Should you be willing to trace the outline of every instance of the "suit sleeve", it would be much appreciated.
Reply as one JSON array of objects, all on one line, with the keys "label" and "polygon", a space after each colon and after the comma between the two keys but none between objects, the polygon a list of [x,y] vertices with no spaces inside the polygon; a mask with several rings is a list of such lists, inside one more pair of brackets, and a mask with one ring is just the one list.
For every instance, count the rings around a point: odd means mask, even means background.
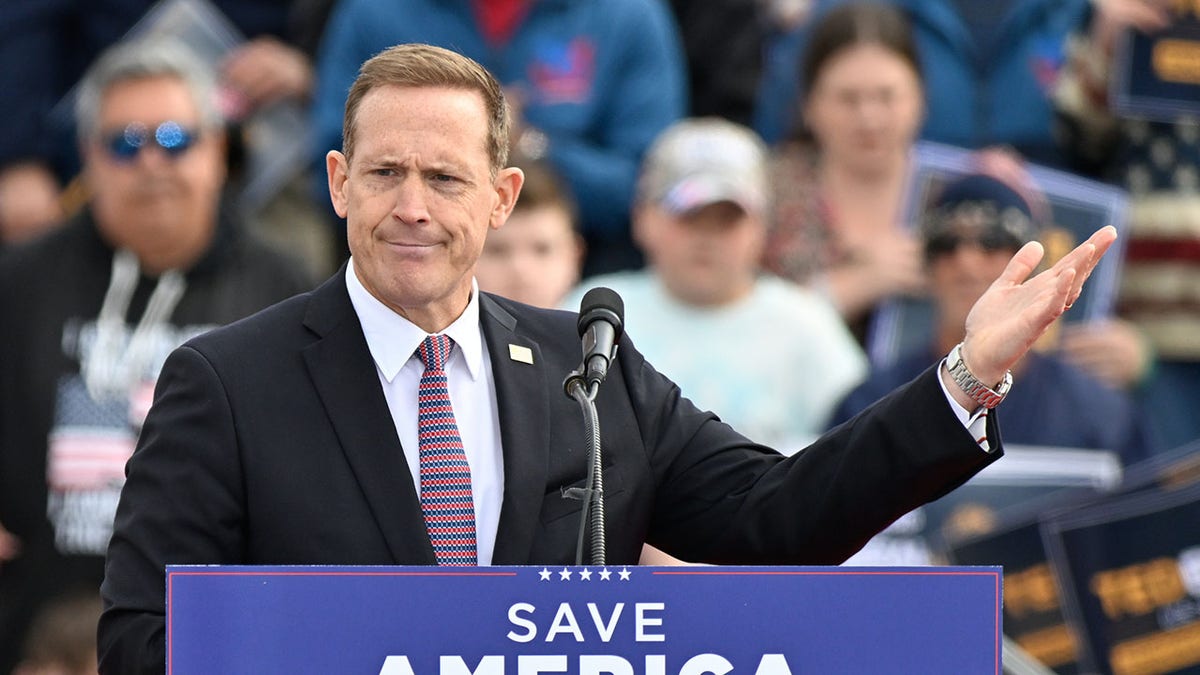
[{"label": "suit sleeve", "polygon": [[795,455],[785,458],[768,448],[754,444],[708,413],[699,412],[672,384],[641,361],[642,374],[632,380],[631,391],[657,485],[654,514],[649,533],[649,542],[685,560],[723,564],[838,564],[860,549],[872,536],[909,511],[952,490],[1000,456],[998,427],[989,415],[989,439],[995,439],[997,452],[985,454],[951,411],[932,368]]},{"label": "suit sleeve", "polygon": [[143,428],[136,450],[126,467],[127,478],[118,507],[101,590],[105,606],[98,630],[100,673],[162,673],[165,669],[165,566],[172,563],[219,564],[238,560],[242,552],[244,500],[234,418],[222,383],[207,359],[186,344],[168,357],[158,381],[154,404]]}]

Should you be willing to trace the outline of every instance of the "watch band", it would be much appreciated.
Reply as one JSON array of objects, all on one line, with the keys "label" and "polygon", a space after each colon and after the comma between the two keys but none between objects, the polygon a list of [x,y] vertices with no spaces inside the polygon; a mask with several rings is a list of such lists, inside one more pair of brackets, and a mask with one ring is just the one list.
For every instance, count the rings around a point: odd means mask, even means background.
[{"label": "watch band", "polygon": [[1001,381],[994,389],[984,384],[969,371],[961,355],[962,342],[960,342],[950,352],[946,359],[948,371],[952,379],[967,396],[982,406],[989,409],[996,407],[1005,397],[1010,390],[1013,382],[1011,372],[1007,370]]}]

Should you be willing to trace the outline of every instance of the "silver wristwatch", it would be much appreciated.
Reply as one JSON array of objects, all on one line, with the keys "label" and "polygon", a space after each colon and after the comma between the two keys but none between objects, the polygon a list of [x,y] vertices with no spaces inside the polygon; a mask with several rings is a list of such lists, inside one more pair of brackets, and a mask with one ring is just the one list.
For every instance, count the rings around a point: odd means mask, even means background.
[{"label": "silver wristwatch", "polygon": [[972,399],[982,406],[989,409],[996,407],[1005,397],[1011,389],[1013,381],[1011,371],[1006,371],[1002,380],[994,389],[984,384],[969,371],[961,355],[961,341],[950,352],[946,359],[948,370],[953,381]]}]

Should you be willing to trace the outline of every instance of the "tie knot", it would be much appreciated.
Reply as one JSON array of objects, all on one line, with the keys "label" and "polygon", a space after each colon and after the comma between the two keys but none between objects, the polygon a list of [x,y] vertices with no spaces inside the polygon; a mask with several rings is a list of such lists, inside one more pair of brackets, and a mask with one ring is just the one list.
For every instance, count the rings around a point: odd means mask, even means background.
[{"label": "tie knot", "polygon": [[453,345],[453,342],[447,335],[427,335],[417,350],[418,354],[427,370],[443,370]]}]

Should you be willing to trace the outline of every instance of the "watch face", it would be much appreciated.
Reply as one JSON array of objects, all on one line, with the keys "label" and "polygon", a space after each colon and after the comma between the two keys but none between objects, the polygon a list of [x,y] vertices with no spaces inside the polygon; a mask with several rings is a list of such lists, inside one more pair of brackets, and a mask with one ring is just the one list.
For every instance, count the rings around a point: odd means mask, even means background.
[{"label": "watch face", "polygon": [[958,343],[951,351],[949,355],[949,361],[951,369],[959,367],[962,364],[961,343]]},{"label": "watch face", "polygon": [[996,392],[1002,397],[1008,393],[1012,386],[1013,382],[1011,372],[1006,372],[1002,380],[996,388]]}]

